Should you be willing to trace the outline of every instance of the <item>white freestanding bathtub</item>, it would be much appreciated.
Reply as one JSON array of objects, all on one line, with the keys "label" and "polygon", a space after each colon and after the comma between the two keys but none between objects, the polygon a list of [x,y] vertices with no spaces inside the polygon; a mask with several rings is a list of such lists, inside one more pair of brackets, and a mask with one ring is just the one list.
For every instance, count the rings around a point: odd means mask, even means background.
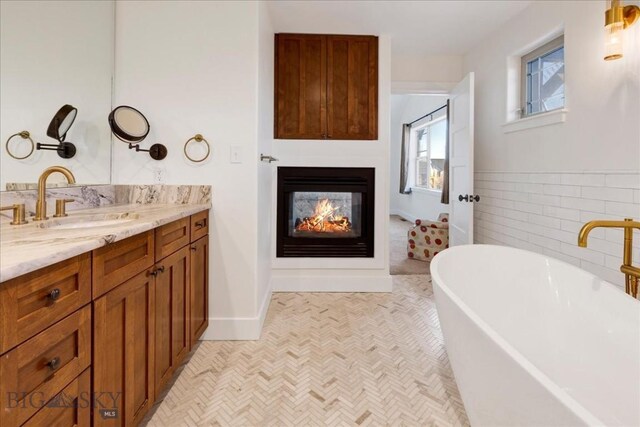
[{"label": "white freestanding bathtub", "polygon": [[611,284],[583,270],[555,259],[518,249],[488,245],[470,245],[451,248],[439,254],[430,264],[438,313],[448,354],[468,416],[472,426],[580,426],[585,425],[640,426],[640,303]]}]

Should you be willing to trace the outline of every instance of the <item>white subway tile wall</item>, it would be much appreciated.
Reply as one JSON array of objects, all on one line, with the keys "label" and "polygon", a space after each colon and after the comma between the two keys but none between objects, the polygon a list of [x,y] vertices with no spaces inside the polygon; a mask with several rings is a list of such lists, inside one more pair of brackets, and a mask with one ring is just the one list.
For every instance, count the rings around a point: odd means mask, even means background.
[{"label": "white subway tile wall", "polygon": [[[584,223],[596,219],[621,219],[625,217],[640,219],[640,173],[624,172],[577,173],[573,172],[547,173],[476,172],[475,177],[475,193],[482,198],[475,206],[474,242],[510,246],[528,250],[550,256],[580,267],[624,289],[624,275],[618,270],[622,262],[623,244],[623,231],[614,229],[595,229],[590,234],[587,248],[578,248],[577,243],[578,232]],[[634,263],[640,264],[640,233],[634,232]]]}]

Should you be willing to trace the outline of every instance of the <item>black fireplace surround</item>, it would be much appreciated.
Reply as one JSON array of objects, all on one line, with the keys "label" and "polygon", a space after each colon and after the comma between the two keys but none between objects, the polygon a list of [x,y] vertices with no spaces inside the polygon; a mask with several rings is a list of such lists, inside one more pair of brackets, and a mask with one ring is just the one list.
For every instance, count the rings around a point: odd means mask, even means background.
[{"label": "black fireplace surround", "polygon": [[374,206],[375,172],[374,168],[302,167],[278,167],[277,206],[277,224],[276,253],[277,257],[324,257],[328,258],[357,257],[374,257]]}]

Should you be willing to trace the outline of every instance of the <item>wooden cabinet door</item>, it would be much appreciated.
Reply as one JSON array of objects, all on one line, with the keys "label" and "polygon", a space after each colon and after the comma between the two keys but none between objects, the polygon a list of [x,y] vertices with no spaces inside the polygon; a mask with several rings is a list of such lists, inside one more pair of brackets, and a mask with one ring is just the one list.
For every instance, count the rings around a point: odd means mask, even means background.
[{"label": "wooden cabinet door", "polygon": [[70,383],[56,396],[21,427],[91,427],[91,418],[90,414],[91,408],[91,380],[90,369],[88,369]]},{"label": "wooden cabinet door", "polygon": [[276,117],[274,125],[275,138],[288,139],[322,139],[326,137],[326,37],[321,35],[299,34],[277,34],[275,41],[275,113]]},{"label": "wooden cabinet door", "polygon": [[193,346],[207,328],[208,324],[208,305],[209,249],[209,236],[206,236],[196,241],[191,244],[190,269],[190,310],[189,317],[191,341],[189,346]]},{"label": "wooden cabinet door", "polygon": [[373,36],[348,36],[327,36],[327,125],[328,139],[352,139],[369,140],[377,139],[378,109],[378,38]]},{"label": "wooden cabinet door", "polygon": [[189,351],[190,338],[188,328],[189,273],[190,267],[189,259],[190,253],[189,246],[185,246],[156,264],[155,303],[155,393],[156,399],[175,371]]},{"label": "wooden cabinet door", "polygon": [[154,401],[154,375],[153,371],[154,343],[154,277],[147,272],[142,272],[94,301],[94,332],[93,389],[94,397],[97,401],[93,413],[93,426],[135,426],[141,421]]}]

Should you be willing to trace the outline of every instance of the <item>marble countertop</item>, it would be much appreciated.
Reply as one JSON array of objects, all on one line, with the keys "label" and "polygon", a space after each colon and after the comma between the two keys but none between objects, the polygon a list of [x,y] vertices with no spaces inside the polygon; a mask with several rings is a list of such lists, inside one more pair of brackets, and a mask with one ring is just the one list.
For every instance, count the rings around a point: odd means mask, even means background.
[{"label": "marble countertop", "polygon": [[[92,209],[79,210],[72,212],[65,218],[51,218],[46,221],[30,222],[24,225],[12,226],[5,222],[0,225],[0,283],[75,256],[188,216],[211,208],[211,203],[195,204],[131,204],[113,205]],[[61,229],[47,228],[48,225],[75,222],[79,220],[88,220],[98,217],[107,219],[127,217],[128,221],[112,225],[88,228]]]}]

